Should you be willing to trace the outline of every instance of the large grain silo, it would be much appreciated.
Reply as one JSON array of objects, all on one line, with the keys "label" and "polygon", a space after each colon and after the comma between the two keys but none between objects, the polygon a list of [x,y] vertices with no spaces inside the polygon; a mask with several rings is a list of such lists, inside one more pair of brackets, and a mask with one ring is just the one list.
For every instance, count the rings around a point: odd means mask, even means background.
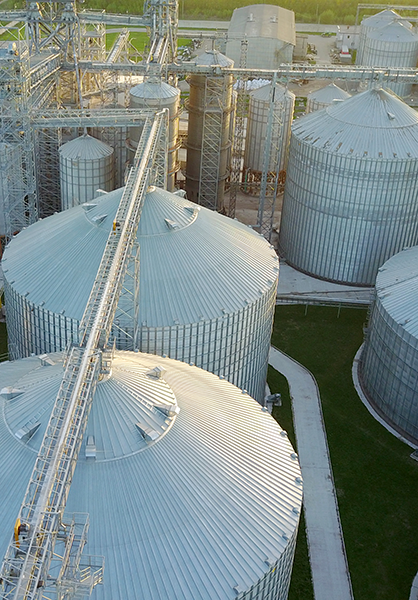
[{"label": "large grain silo", "polygon": [[[174,194],[154,188],[146,196],[138,231],[140,250],[139,313],[136,324],[119,315],[120,323],[136,338],[134,346],[144,351],[190,362],[223,376],[261,401],[264,397],[264,392],[279,265],[277,255],[264,238],[243,224],[196,205]],[[64,349],[71,340],[77,338],[78,325],[85,308],[123,190],[121,189],[105,195],[91,203],[54,215],[29,227],[11,241],[5,252],[3,263],[9,346],[10,355],[14,358]],[[117,338],[118,347],[129,348],[130,341],[121,335]]]},{"label": "large grain silo", "polygon": [[352,96],[350,94],[335,84],[332,83],[328,85],[310,93],[307,98],[306,114],[325,108],[337,101],[342,101]]},{"label": "large grain silo", "polygon": [[229,68],[233,66],[233,61],[217,51],[207,51],[198,57],[195,62],[198,66],[216,66],[221,67],[220,72],[207,75],[191,74],[189,79],[190,89],[188,108],[189,115],[188,126],[186,180],[185,187],[189,200],[213,210],[222,211],[224,207],[224,197],[225,181],[229,173],[228,157],[230,153],[230,122],[232,106],[233,76],[229,74],[222,74],[222,67]]},{"label": "large grain silo", "polygon": [[[394,21],[378,29],[371,30],[365,37],[364,42],[362,65],[372,67],[383,67],[387,68],[394,67],[414,68],[417,66],[418,54],[418,35],[412,31],[400,22]],[[412,88],[411,84],[405,83],[388,83],[387,87],[391,89],[400,96],[404,97],[410,93]]]},{"label": "large grain silo", "polygon": [[393,10],[389,9],[385,9],[376,14],[362,20],[360,27],[358,48],[356,55],[356,65],[363,65],[363,59],[364,45],[366,38],[371,32],[379,29],[393,22],[398,21],[402,23],[406,27],[411,30],[412,24],[406,20],[401,18],[400,15]]},{"label": "large grain silo", "polygon": [[86,134],[62,145],[59,149],[61,198],[62,211],[91,200],[98,189],[109,191],[113,190],[114,174],[114,164],[113,149],[103,142],[87,134]]},{"label": "large grain silo", "polygon": [[[179,120],[180,90],[160,80],[149,79],[130,89],[130,107],[157,110],[168,108],[169,112],[168,151],[168,160],[167,189],[174,192],[176,175],[179,168],[177,156],[179,145]],[[130,134],[130,139],[135,149],[139,141],[142,130],[139,126],[131,129]]]},{"label": "large grain silo", "polygon": [[267,134],[271,101],[273,100],[274,113],[272,117],[271,146],[275,153],[270,156],[268,171],[281,171],[286,169],[288,151],[295,101],[295,95],[280,84],[276,84],[272,94],[272,83],[250,92],[249,108],[245,146],[244,169],[247,178],[257,177],[259,181],[263,170],[264,154],[264,147]]},{"label": "large grain silo", "polygon": [[[227,382],[202,370],[177,361],[132,352],[116,352],[110,377],[98,383],[62,522],[70,524],[72,516],[81,519],[89,516],[90,528],[82,559],[93,565],[105,562],[103,583],[94,589],[95,600],[209,600],[283,600],[287,598],[302,500],[302,479],[297,457],[285,432],[254,400]],[[53,354],[43,358],[35,357],[0,365],[0,376],[3,387],[0,392],[0,434],[2,441],[0,460],[0,496],[2,500],[2,517],[0,525],[0,553],[4,555],[40,444],[63,373],[62,357]]]},{"label": "large grain silo", "polygon": [[27,222],[27,218],[25,214],[27,210],[22,174],[22,169],[21,150],[16,145],[0,142],[0,171],[1,175],[0,182],[0,238],[3,238],[19,231]]},{"label": "large grain silo", "polygon": [[405,247],[418,244],[418,114],[390,92],[374,89],[300,118],[293,124],[279,242],[289,262],[301,270],[325,279],[359,285],[373,285],[379,267],[391,256]]},{"label": "large grain silo", "polygon": [[360,365],[361,382],[363,387],[374,406],[401,431],[416,441],[418,440],[418,307],[417,303],[418,291],[418,247],[413,247],[397,254],[388,260],[379,270],[376,280],[376,294]]}]

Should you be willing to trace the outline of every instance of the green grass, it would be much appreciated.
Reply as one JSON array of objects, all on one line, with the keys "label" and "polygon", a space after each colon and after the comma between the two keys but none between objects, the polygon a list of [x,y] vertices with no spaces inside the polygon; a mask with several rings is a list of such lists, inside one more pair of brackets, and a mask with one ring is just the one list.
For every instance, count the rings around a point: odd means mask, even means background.
[{"label": "green grass", "polygon": [[[359,399],[352,384],[351,372],[352,360],[362,341],[362,328],[366,318],[365,310],[343,309],[337,319],[337,308],[309,307],[307,315],[303,306],[278,306],[272,343],[300,362],[312,372],[319,385],[351,576],[356,600],[403,600],[408,597],[412,581],[418,568],[418,548],[415,535],[418,530],[418,512],[416,508],[418,493],[418,464],[410,458],[411,449],[389,433],[372,418]],[[286,410],[276,416],[286,429]]]}]

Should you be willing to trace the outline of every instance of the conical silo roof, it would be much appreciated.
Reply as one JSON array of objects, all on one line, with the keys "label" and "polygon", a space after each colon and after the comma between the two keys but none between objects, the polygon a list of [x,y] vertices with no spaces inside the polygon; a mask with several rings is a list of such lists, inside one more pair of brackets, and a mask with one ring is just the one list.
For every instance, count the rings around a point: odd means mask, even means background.
[{"label": "conical silo roof", "polygon": [[[254,90],[250,92],[251,97],[257,100],[269,102],[270,98],[271,84],[267,84]],[[280,84],[276,83],[275,94],[275,102],[279,102],[283,101],[287,97],[293,97],[294,95],[286,88]]]},{"label": "conical silo roof", "polygon": [[199,55],[194,61],[196,65],[203,66],[215,66],[215,65],[223,67],[233,67],[234,61],[223,54],[215,50],[209,50]]},{"label": "conical silo roof", "polygon": [[[226,381],[195,367],[176,361],[138,353],[116,352],[110,377],[98,383],[66,506],[66,515],[89,512],[90,526],[85,554],[105,557],[104,583],[93,591],[97,600],[133,599],[180,600],[235,599],[237,587],[245,592],[270,576],[281,597],[286,594],[302,498],[302,483],[299,462],[285,432],[259,404]],[[4,387],[18,390],[19,394],[10,400],[3,388],[0,393],[0,437],[3,443],[0,458],[0,496],[2,500],[2,517],[0,525],[0,552],[4,555],[26,487],[63,373],[62,357],[53,353],[47,366],[37,357],[0,364],[0,378]],[[147,424],[148,440],[140,432],[147,414],[161,412],[161,398],[175,402],[179,410],[158,439],[152,439],[152,422]],[[39,427],[28,442],[19,433],[28,423]],[[152,379],[152,372],[157,366],[164,368],[162,379]]]},{"label": "conical silo roof", "polygon": [[412,28],[412,24],[405,19],[401,19],[400,15],[391,9],[385,9],[378,13],[369,17],[364,18],[361,23],[361,26],[374,29],[382,27],[391,22],[396,20],[397,21],[401,20],[407,27]]},{"label": "conical silo roof", "polygon": [[335,84],[332,83],[313,92],[308,95],[308,101],[313,100],[319,103],[330,104],[335,100],[344,100],[352,96],[348,93]]},{"label": "conical silo roof", "polygon": [[292,127],[293,134],[302,142],[327,152],[337,153],[341,155],[359,156],[377,159],[396,159],[418,157],[418,113],[393,94],[381,89],[373,89],[347,99],[342,103],[333,104],[323,110],[311,113],[297,120]]},{"label": "conical silo roof", "polygon": [[145,81],[130,89],[130,94],[131,96],[143,99],[163,99],[167,100],[173,97],[173,101],[177,98],[180,93],[180,90],[162,81],[157,82],[153,81]]},{"label": "conical silo roof", "polygon": [[418,42],[418,38],[417,35],[402,23],[398,21],[394,21],[389,23],[378,29],[375,29],[367,33],[367,38],[370,39],[383,41],[400,43],[403,42]]},{"label": "conical silo roof", "polygon": [[[141,257],[139,317],[140,323],[153,327],[181,324],[219,317],[226,313],[244,308],[273,285],[278,275],[278,260],[276,254],[263,237],[245,225],[158,188],[152,188],[146,196],[138,230]],[[6,248],[3,261],[4,276],[17,293],[24,295],[28,301],[75,319],[81,320],[104,249],[123,192],[122,188],[94,200],[87,205],[80,205],[36,223],[19,234]]]},{"label": "conical silo roof", "polygon": [[59,152],[62,158],[71,159],[98,160],[113,153],[113,149],[103,142],[87,134],[81,136],[64,144],[59,148]]}]

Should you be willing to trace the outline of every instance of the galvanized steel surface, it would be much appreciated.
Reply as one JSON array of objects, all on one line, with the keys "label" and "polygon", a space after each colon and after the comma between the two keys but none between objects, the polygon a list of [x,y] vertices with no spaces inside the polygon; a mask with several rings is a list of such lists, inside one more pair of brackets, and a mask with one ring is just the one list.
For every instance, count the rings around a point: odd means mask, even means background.
[{"label": "galvanized steel surface", "polygon": [[[242,224],[197,206],[175,195],[157,189],[147,194],[138,231],[141,265],[140,272],[139,347],[145,351],[195,363],[199,366],[222,375],[260,400],[264,397],[264,387],[279,267],[278,258],[263,237]],[[87,211],[81,206],[36,223],[13,240],[6,249],[3,262],[10,351],[13,357],[64,349],[67,343],[77,336],[78,323],[83,313],[122,191],[118,190],[95,200],[96,206]]]},{"label": "galvanized steel surface", "polygon": [[83,135],[59,147],[61,202],[62,211],[95,198],[97,188],[107,191],[112,191],[114,183],[114,162],[113,149],[101,141],[89,135]]},{"label": "galvanized steel surface", "polygon": [[365,345],[361,359],[361,375],[362,383],[368,395],[375,405],[400,429],[418,441],[418,253],[418,247],[413,247],[397,254],[388,260],[379,270],[376,281],[376,296],[369,325]]},{"label": "galvanized steel surface", "polygon": [[[270,106],[271,84],[253,90],[250,95],[244,162],[244,168],[260,172],[263,168],[263,160],[264,148],[267,132],[267,128]],[[274,147],[280,146],[280,158],[272,157],[269,167],[270,172],[275,165],[279,164],[279,170],[286,169],[288,151],[295,100],[295,95],[280,84],[276,84],[274,99],[274,109],[277,114],[277,119],[272,119],[275,124],[272,134],[272,143]],[[281,127],[277,127],[279,118],[281,122]]]},{"label": "galvanized steel surface", "polygon": [[412,24],[405,19],[401,19],[398,13],[390,9],[386,9],[378,13],[362,20],[360,28],[359,40],[356,58],[356,65],[363,65],[363,56],[365,40],[367,36],[371,31],[376,30],[387,25],[388,24],[397,21],[403,23],[408,29],[412,29]]},{"label": "galvanized steel surface", "polygon": [[382,90],[371,90],[332,106],[298,119],[293,126],[281,225],[280,242],[290,263],[303,271],[330,280],[361,285],[373,284],[378,269],[388,258],[402,249],[418,242],[418,114],[395,96]]},{"label": "galvanized steel surface", "polygon": [[[97,600],[112,600],[123,598],[166,600],[221,600],[237,598],[248,599],[286,600],[302,498],[300,466],[287,437],[274,420],[255,402],[228,383],[204,371],[173,360],[138,354],[116,352],[111,378],[98,384],[85,439],[93,438],[97,458],[86,458],[84,441],[67,504],[67,511],[88,512],[90,516],[89,539],[85,553],[104,556],[106,563],[104,585],[95,589]],[[19,389],[19,395],[10,400],[1,395],[0,439],[3,447],[0,459],[2,510],[0,530],[0,551],[4,551],[52,403],[62,375],[62,361],[52,354],[56,366],[42,366],[38,357],[0,365],[0,375],[3,385]],[[181,411],[170,427],[156,442],[144,442],[135,423],[163,399],[172,400],[173,392]],[[38,431],[26,445],[14,435],[26,422],[41,423]],[[164,380],[152,381],[147,373],[159,364],[165,369]]]},{"label": "galvanized steel surface", "polygon": [[331,84],[309,94],[307,98],[306,114],[325,108],[335,102],[333,101],[342,101],[352,96],[350,94],[332,82]]}]

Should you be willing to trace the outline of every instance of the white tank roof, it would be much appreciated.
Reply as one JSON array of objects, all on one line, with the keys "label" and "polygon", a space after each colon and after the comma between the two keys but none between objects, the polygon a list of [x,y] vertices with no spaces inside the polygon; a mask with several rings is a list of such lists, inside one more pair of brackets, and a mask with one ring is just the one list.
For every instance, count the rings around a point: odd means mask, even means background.
[{"label": "white tank roof", "polygon": [[[174,360],[136,353],[116,352],[110,379],[98,383],[67,505],[67,513],[88,512],[90,519],[89,539],[84,553],[105,556],[104,586],[97,586],[94,594],[97,600],[118,600],[124,598],[151,598],[155,600],[203,600],[219,598],[233,600],[236,596],[235,585],[246,591],[272,569],[293,541],[297,527],[302,498],[301,473],[297,458],[287,437],[271,416],[255,401],[227,382],[207,372]],[[0,365],[2,387],[20,391],[12,400],[7,400],[7,389],[0,397],[0,438],[3,442],[0,457],[0,496],[2,500],[2,517],[0,525],[0,554],[4,554],[13,526],[62,376],[62,356],[49,355],[55,364],[43,366],[38,356]],[[179,412],[157,441],[144,441],[136,424],[153,405],[158,406],[162,397],[177,401]],[[16,435],[28,422],[41,424],[27,444]],[[148,373],[159,365],[166,369],[162,380],[151,380]],[[92,435],[96,458],[86,458],[86,441]]]},{"label": "white tank roof", "polygon": [[321,103],[327,103],[331,104],[335,100],[344,100],[352,96],[348,93],[335,84],[332,83],[315,91],[310,93],[308,96],[308,100],[314,100]]},{"label": "white tank roof", "polygon": [[[267,84],[254,90],[250,92],[251,97],[257,100],[262,101],[270,102],[270,96],[271,84]],[[294,94],[286,88],[280,84],[276,83],[275,94],[275,102],[283,102],[287,98],[294,98]]]},{"label": "white tank roof", "polygon": [[59,148],[59,152],[62,158],[69,159],[73,159],[96,160],[110,155],[113,153],[113,149],[103,142],[87,134],[81,136],[64,144]]},{"label": "white tank roof", "polygon": [[378,29],[374,29],[367,34],[367,38],[376,40],[399,43],[404,42],[409,43],[414,41],[418,43],[418,38],[416,34],[399,21],[394,21]]},{"label": "white tank roof", "polygon": [[130,95],[136,98],[157,100],[160,99],[173,99],[173,102],[179,96],[180,90],[162,81],[158,82],[149,81],[145,81],[130,89]]},{"label": "white tank roof", "polygon": [[223,54],[215,50],[208,50],[198,56],[194,61],[196,65],[205,66],[210,66],[217,65],[223,67],[233,67],[234,61]]},{"label": "white tank roof", "polygon": [[393,94],[381,89],[372,89],[347,99],[343,102],[331,105],[323,110],[314,112],[300,118],[293,125],[292,132],[300,141],[328,152],[352,156],[362,156],[375,159],[405,159],[418,157],[418,113]]},{"label": "white tank roof", "polygon": [[412,24],[405,19],[401,19],[400,15],[393,10],[389,9],[386,9],[376,14],[362,20],[361,25],[362,26],[373,28],[377,28],[382,27],[391,22],[395,20],[400,20],[404,23],[411,28]]},{"label": "white tank roof", "polygon": [[411,335],[418,339],[418,306],[417,302],[418,294],[418,246],[405,250],[393,256],[379,269],[376,281],[376,290],[377,296],[380,302],[389,315]]},{"label": "white tank roof", "polygon": [[[154,188],[146,195],[138,231],[140,246],[140,295],[139,322],[151,327],[193,323],[218,317],[241,309],[260,298],[260,294],[271,288],[277,280],[279,263],[276,254],[263,237],[247,226],[160,189]],[[93,208],[78,206],[38,222],[23,231],[10,242],[5,251],[3,261],[4,276],[18,294],[24,295],[28,301],[56,313],[64,312],[67,317],[81,320],[123,190],[122,188],[93,200]]]}]

